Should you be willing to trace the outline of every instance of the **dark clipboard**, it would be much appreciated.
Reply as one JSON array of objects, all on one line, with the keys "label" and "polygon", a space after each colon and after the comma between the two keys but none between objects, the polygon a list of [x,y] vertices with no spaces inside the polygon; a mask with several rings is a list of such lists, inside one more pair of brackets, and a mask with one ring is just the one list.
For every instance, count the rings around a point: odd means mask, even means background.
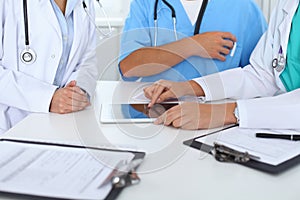
[{"label": "dark clipboard", "polygon": [[[273,165],[255,160],[251,159],[247,162],[243,163],[238,162],[237,164],[238,164],[255,169],[261,171],[271,174],[276,175],[288,170],[300,163],[300,155],[298,155],[278,165]],[[234,127],[229,127],[224,129],[220,130],[204,135],[185,141],[182,143],[184,144],[195,149],[208,153],[212,155],[212,151],[215,147],[196,141],[198,138],[205,137],[209,135],[214,134],[219,132]]]},{"label": "dark clipboard", "polygon": [[[143,159],[146,155],[145,152],[134,151],[128,150],[122,150],[105,148],[91,147],[77,145],[49,142],[30,141],[28,140],[8,139],[0,139],[0,142],[6,141],[20,143],[30,144],[45,145],[58,146],[72,148],[79,148],[84,149],[89,148],[87,149],[106,151],[121,152],[125,152],[134,154],[134,156],[133,160],[139,159]],[[0,194],[5,194],[6,196],[15,197],[22,199],[34,200],[36,199],[51,200],[51,199],[55,200],[59,199],[63,199],[65,198],[46,197],[35,195],[19,194],[6,192],[4,191],[0,191]],[[113,200],[117,198],[120,193],[125,187],[119,188],[113,187],[112,189],[105,199],[106,200]],[[138,168],[138,167],[139,166],[135,167]]]}]

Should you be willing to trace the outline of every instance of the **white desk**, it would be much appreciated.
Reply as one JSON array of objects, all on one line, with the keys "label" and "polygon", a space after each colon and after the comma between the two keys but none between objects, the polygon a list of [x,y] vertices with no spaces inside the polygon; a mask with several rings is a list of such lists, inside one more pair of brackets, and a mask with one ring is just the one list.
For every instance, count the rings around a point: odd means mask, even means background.
[{"label": "white desk", "polygon": [[[183,131],[168,127],[156,126],[150,124],[104,125],[98,123],[95,113],[99,113],[99,101],[95,106],[95,111],[91,108],[81,112],[66,115],[46,114],[32,114],[7,133],[5,137],[16,138],[47,140],[65,142],[75,142],[90,145],[96,145],[113,144],[127,148],[144,149],[147,153],[146,159],[139,169],[141,180],[140,184],[126,188],[119,196],[118,200],[127,200],[180,199],[205,199],[231,200],[235,199],[252,200],[299,200],[300,196],[299,186],[300,174],[300,165],[289,170],[277,176],[267,174],[236,164],[226,164],[217,162],[214,158],[199,151],[184,146],[182,142],[195,136],[206,133],[208,131]],[[128,100],[128,96],[132,95],[136,88],[141,88],[141,86],[135,83],[99,82],[96,97],[101,96],[100,102],[112,102],[112,95],[115,102],[123,102]],[[0,199],[17,199],[17,197],[9,195],[1,195]]]}]

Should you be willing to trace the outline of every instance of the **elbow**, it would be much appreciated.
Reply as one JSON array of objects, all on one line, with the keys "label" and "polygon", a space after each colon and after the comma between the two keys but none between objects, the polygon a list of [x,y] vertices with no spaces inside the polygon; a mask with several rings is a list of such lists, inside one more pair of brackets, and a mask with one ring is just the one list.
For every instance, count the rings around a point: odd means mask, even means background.
[{"label": "elbow", "polygon": [[119,63],[119,67],[121,75],[126,78],[130,78],[135,76],[135,74],[130,72],[134,70],[130,70],[130,68],[127,64],[122,61]]}]

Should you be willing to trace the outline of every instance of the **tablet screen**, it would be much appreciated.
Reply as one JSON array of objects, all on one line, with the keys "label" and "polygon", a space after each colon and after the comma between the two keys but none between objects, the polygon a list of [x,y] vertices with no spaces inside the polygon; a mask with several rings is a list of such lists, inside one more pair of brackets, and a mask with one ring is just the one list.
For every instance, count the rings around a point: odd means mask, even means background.
[{"label": "tablet screen", "polygon": [[148,108],[148,104],[102,104],[101,106],[101,110],[100,121],[103,123],[115,123],[117,122],[122,123],[122,122],[126,123],[131,122],[152,122],[158,117],[164,113],[165,111],[174,106],[178,104],[171,103],[173,104],[155,104],[152,108]]}]

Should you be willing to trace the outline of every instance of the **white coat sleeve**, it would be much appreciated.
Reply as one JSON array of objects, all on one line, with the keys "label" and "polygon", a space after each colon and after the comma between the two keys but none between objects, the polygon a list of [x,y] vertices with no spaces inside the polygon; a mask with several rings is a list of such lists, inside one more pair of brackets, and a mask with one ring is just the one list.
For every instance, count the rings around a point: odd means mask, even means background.
[{"label": "white coat sleeve", "polygon": [[240,118],[240,122],[239,126],[243,128],[261,128],[284,129],[300,129],[300,125],[299,121],[300,117],[300,88],[291,92],[272,97],[259,98],[246,100],[238,100],[237,104],[239,111]]},{"label": "white coat sleeve", "polygon": [[[276,84],[274,72],[272,67],[273,51],[273,46],[279,46],[274,44],[274,35],[277,28],[276,24],[278,24],[275,11],[272,15],[268,30],[262,37],[256,47],[251,56],[249,65],[242,69],[233,69],[209,76],[196,79],[195,80],[204,90],[206,100],[217,100],[226,98],[241,99],[237,101],[240,118],[240,127],[245,128],[266,128],[289,129],[299,129],[300,127],[299,121],[300,115],[300,89],[291,92],[276,96],[273,95],[282,92]],[[280,3],[278,3],[276,10],[278,10]],[[263,98],[254,98],[256,97],[265,97]]]},{"label": "white coat sleeve", "polygon": [[[218,100],[227,98],[238,99],[247,99],[257,97],[261,97],[272,96],[280,91],[278,86],[277,88],[274,72],[272,66],[274,38],[277,23],[276,12],[273,12],[269,25],[268,29],[263,35],[256,46],[251,55],[250,60],[250,64],[242,68],[238,68],[199,78],[194,79],[203,89],[205,93],[205,98],[207,101]],[[278,6],[274,9],[278,9]]]},{"label": "white coat sleeve", "polygon": [[[88,35],[88,41],[85,45],[86,50],[85,48],[84,54],[82,54],[77,64],[76,68],[69,78],[67,82],[68,83],[73,80],[77,80],[77,85],[82,89],[87,92],[90,97],[93,97],[95,90],[96,86],[96,82],[98,78],[99,74],[99,70],[97,66],[96,47],[97,34],[96,31],[95,27],[93,23],[89,23],[89,29],[84,31],[88,32],[85,34]],[[96,18],[95,17],[95,11],[94,4],[92,0],[90,0],[88,6],[92,19]]]},{"label": "white coat sleeve", "polygon": [[250,64],[243,68],[237,68],[214,74],[200,78],[194,79],[203,89],[205,93],[205,99],[208,101],[219,100],[228,98],[237,99],[247,99],[257,97],[273,96],[279,89],[276,85],[273,70],[271,65],[272,61],[272,46],[273,40],[272,31],[268,30],[262,37],[258,43],[251,56],[250,60]]},{"label": "white coat sleeve", "polygon": [[6,28],[11,25],[6,23],[6,19],[7,13],[12,11],[11,5],[9,5],[10,1],[1,1],[0,6],[0,94],[0,104],[32,112],[49,112],[49,106],[53,95],[56,89],[56,86],[54,86],[24,73],[17,70],[19,68],[16,66],[4,66],[2,61],[4,56],[10,52],[8,50],[3,48],[5,39],[5,34],[8,34]]}]

